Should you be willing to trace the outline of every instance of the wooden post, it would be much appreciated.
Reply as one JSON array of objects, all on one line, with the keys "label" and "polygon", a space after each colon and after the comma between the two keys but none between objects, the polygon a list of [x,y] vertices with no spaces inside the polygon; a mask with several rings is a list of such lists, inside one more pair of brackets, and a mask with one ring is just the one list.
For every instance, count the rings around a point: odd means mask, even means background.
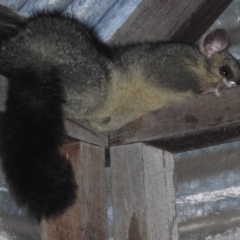
[{"label": "wooden post", "polygon": [[173,180],[174,162],[172,154],[142,143],[111,147],[111,153],[112,192],[114,228],[114,240],[178,240],[178,235],[175,208],[175,196]]},{"label": "wooden post", "polygon": [[42,240],[106,240],[106,211],[105,205],[106,201],[105,190],[105,152],[104,148],[97,147],[83,142],[79,142],[66,145],[63,148],[63,152],[70,160],[75,171],[76,180],[78,185],[78,197],[76,203],[61,216],[47,221],[43,220],[41,224],[42,230]]}]

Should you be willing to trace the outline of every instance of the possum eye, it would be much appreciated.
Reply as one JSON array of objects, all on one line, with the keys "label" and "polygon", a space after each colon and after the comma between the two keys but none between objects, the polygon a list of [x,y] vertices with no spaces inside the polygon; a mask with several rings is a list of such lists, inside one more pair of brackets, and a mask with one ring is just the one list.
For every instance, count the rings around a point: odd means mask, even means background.
[{"label": "possum eye", "polygon": [[220,69],[220,74],[228,79],[232,79],[233,78],[233,74],[231,68],[228,66],[222,66]]}]

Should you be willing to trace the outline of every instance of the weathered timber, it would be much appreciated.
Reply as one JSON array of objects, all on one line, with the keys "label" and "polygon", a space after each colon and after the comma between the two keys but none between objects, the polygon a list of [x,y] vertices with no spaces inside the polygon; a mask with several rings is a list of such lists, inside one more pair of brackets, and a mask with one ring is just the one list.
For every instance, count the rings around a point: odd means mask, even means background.
[{"label": "weathered timber", "polygon": [[123,146],[111,147],[111,165],[112,187],[112,194],[114,226],[114,240],[152,240],[167,239],[178,240],[177,224],[175,213],[175,195],[173,181],[174,160],[171,153],[140,143]]},{"label": "weathered timber", "polygon": [[90,129],[85,128],[81,123],[75,122],[70,120],[66,120],[65,122],[65,126],[67,134],[69,137],[82,141],[99,146],[104,147],[108,146],[108,137],[106,133],[96,133]]},{"label": "weathered timber", "polygon": [[74,205],[67,210],[62,216],[45,221],[45,220],[41,222],[42,230],[42,240],[84,240],[88,239],[95,240],[106,240],[106,208],[105,204],[106,200],[105,191],[105,153],[104,149],[81,142],[79,143],[74,143],[63,146],[63,152],[71,162],[75,172],[75,176],[78,186],[78,197]]},{"label": "weathered timber", "polygon": [[178,0],[170,1],[148,0],[143,0],[122,26],[116,32],[112,37],[110,41],[112,43],[122,43],[139,41],[174,40],[178,40],[190,43],[195,43],[225,8],[233,1],[231,0],[222,0],[217,2],[213,0],[199,0],[177,1]]},{"label": "weathered timber", "polygon": [[[171,37],[172,40],[188,43],[194,44],[205,32],[210,26],[232,1],[233,0],[224,0],[218,1],[217,5],[215,0],[206,0],[199,3],[201,4],[192,14],[182,25]],[[187,1],[188,3],[191,1]]]},{"label": "weathered timber", "polygon": [[[149,142],[161,145],[161,142],[165,148],[169,145],[171,151],[175,150],[179,142],[181,143],[181,148],[187,147],[192,148],[206,146],[210,144],[218,143],[235,138],[240,137],[240,119],[239,102],[240,88],[236,86],[236,88],[223,90],[221,97],[217,97],[213,94],[202,95],[194,98],[190,98],[172,105],[147,114],[123,127],[123,128],[117,131],[110,133],[110,145],[118,145],[136,142]],[[171,142],[174,138],[175,141],[171,147]]]}]

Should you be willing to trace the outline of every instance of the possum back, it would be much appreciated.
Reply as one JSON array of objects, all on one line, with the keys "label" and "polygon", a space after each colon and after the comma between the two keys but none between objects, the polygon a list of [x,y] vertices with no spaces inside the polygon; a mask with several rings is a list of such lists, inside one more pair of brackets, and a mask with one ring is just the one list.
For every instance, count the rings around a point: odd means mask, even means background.
[{"label": "possum back", "polygon": [[65,99],[68,105],[65,109],[67,117],[73,117],[74,112],[78,111],[79,116],[86,114],[98,108],[105,100],[108,91],[107,80],[108,71],[106,70],[111,64],[108,54],[108,47],[96,39],[93,33],[83,25],[74,19],[70,18],[66,18],[56,13],[47,14],[41,13],[30,18],[27,23],[25,29],[20,29],[19,33],[8,41],[4,42],[0,51],[0,64],[4,70],[1,72],[7,75],[14,71],[16,73],[24,69],[31,68],[34,70],[40,71],[50,67],[54,68],[59,79],[65,87]]}]

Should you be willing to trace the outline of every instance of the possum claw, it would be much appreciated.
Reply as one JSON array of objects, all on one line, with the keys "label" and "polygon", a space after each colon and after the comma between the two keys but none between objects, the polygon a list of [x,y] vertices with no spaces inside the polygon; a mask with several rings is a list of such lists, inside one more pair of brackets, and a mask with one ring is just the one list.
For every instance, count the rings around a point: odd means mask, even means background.
[{"label": "possum claw", "polygon": [[229,88],[236,86],[236,83],[233,81],[229,81],[224,78],[225,79],[222,79],[214,90],[215,94],[217,94],[215,95],[219,97],[221,96],[221,92],[220,91],[224,88],[226,87]]},{"label": "possum claw", "polygon": [[232,87],[236,86],[237,84],[233,81],[228,81],[225,79],[223,79],[222,82],[222,84],[229,88]]},{"label": "possum claw", "polygon": [[236,86],[236,83],[233,81],[229,81],[224,78],[218,83],[216,88],[212,88],[204,92],[203,94],[207,94],[208,93],[214,92],[217,97],[221,97],[221,90],[224,88],[230,88]]},{"label": "possum claw", "polygon": [[220,88],[216,88],[214,89],[214,93],[215,93],[217,97],[221,97],[221,93],[219,89]]}]

